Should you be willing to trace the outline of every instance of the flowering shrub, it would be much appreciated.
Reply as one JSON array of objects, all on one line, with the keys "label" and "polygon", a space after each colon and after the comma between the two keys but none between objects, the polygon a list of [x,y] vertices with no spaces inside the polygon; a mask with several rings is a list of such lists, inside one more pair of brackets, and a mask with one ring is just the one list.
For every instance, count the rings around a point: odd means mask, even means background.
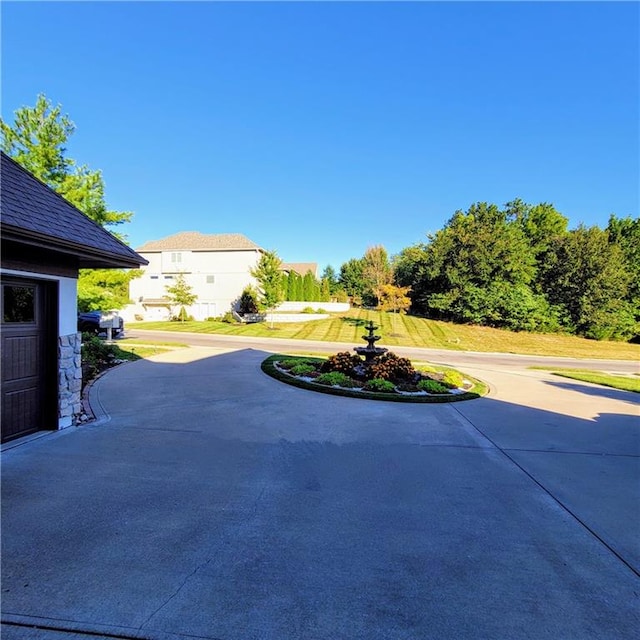
[{"label": "flowering shrub", "polygon": [[361,365],[362,361],[360,357],[354,354],[347,352],[339,352],[329,357],[322,365],[321,370],[323,373],[334,372],[342,373],[348,376],[353,375],[355,367]]},{"label": "flowering shrub", "polygon": [[388,380],[400,381],[405,380],[411,380],[416,376],[416,372],[409,359],[400,357],[390,351],[375,358],[368,368],[367,377]]}]

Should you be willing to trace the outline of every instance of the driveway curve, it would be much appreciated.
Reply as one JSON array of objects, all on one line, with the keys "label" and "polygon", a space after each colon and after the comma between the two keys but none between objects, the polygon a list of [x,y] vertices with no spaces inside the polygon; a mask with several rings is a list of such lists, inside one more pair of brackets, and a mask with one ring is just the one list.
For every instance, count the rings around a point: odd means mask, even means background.
[{"label": "driveway curve", "polygon": [[239,640],[402,639],[635,638],[640,624],[639,602],[640,431],[636,395],[555,378],[544,372],[480,363],[465,368],[492,385],[487,398],[448,405],[403,405],[329,396],[286,386],[259,371],[267,350],[230,345],[191,347],[109,370],[92,388],[91,401],[99,417],[94,423],[10,448],[2,453],[3,638],[45,638],[97,636],[122,638]]}]

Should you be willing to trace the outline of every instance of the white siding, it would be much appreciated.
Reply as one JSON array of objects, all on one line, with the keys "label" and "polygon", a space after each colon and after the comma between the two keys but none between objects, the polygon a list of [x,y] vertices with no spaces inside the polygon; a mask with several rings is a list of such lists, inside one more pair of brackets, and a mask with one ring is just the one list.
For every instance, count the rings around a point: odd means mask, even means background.
[{"label": "white siding", "polygon": [[[185,267],[182,271],[186,281],[197,296],[196,302],[186,311],[196,319],[202,320],[208,317],[220,316],[230,310],[232,305],[239,297],[246,286],[250,284],[256,285],[255,280],[250,274],[250,270],[256,266],[260,256],[259,250],[183,251],[180,263]],[[140,308],[146,298],[157,299],[166,296],[166,286],[172,286],[179,271],[175,271],[177,262],[171,259],[171,254],[176,252],[139,252],[149,263],[140,278],[133,279],[130,284],[130,296],[136,307],[136,313],[151,317]]]},{"label": "white siding", "polygon": [[58,337],[69,335],[77,332],[77,280],[74,278],[63,277],[30,272],[3,269],[1,273],[17,276],[58,282],[59,293],[58,316]]}]

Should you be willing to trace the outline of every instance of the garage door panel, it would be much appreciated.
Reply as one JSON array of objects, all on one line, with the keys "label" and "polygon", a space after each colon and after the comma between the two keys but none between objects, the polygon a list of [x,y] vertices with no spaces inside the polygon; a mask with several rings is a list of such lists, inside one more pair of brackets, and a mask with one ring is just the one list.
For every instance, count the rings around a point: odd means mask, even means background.
[{"label": "garage door panel", "polygon": [[38,335],[18,336],[6,336],[3,342],[3,365],[5,380],[17,380],[37,376],[41,366],[40,350],[39,345],[40,339]]},{"label": "garage door panel", "polygon": [[3,439],[8,439],[32,432],[38,429],[41,421],[41,404],[39,400],[40,391],[38,385],[33,386],[33,387],[4,392],[2,409]]}]

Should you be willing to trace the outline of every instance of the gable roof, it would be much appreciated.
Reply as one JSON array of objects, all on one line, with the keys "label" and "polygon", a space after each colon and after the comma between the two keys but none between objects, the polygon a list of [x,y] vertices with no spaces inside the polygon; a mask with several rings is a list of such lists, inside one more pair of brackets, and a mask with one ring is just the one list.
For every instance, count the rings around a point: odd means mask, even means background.
[{"label": "gable roof", "polygon": [[2,239],[54,251],[72,256],[80,268],[136,268],[148,262],[133,250],[68,202],[61,196],[22,167],[2,151],[0,155],[0,213],[2,217],[1,232]]},{"label": "gable roof", "polygon": [[259,246],[242,234],[204,234],[194,231],[188,231],[175,234],[162,239],[148,242],[137,248],[137,252],[156,252],[178,250],[207,251],[238,250],[260,250]]},{"label": "gable roof", "polygon": [[294,271],[303,277],[310,270],[314,277],[317,277],[317,263],[282,263],[280,267],[280,271],[288,271],[286,272]]}]

